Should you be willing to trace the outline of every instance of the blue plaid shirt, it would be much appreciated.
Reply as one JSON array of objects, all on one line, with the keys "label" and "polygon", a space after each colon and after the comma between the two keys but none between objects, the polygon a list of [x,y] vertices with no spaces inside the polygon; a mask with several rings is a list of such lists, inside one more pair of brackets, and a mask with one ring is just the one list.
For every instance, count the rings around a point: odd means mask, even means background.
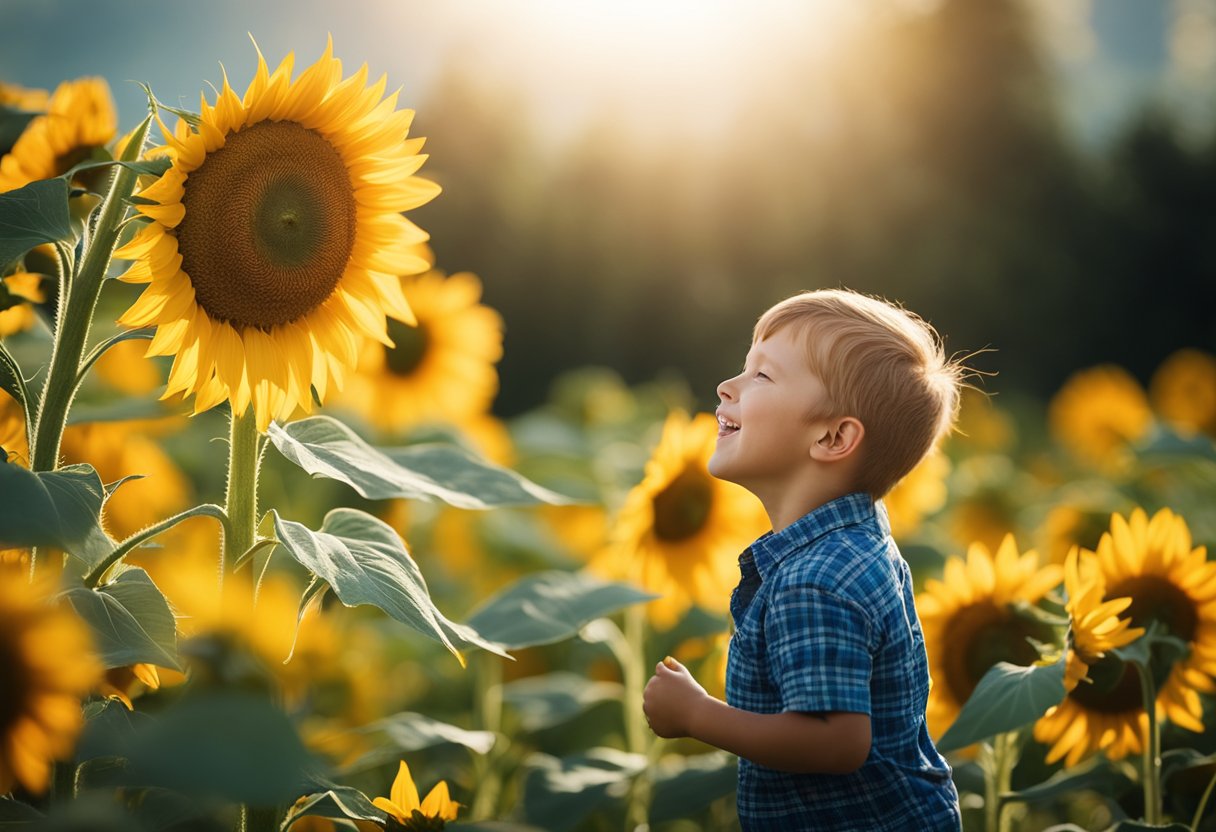
[{"label": "blue plaid shirt", "polygon": [[735,628],[729,648],[726,693],[729,705],[757,713],[846,711],[869,714],[873,746],[862,768],[850,774],[794,774],[739,759],[738,812],[744,832],[791,832],[801,830],[876,832],[934,832],[961,828],[958,798],[949,766],[931,742],[924,717],[929,681],[923,635],[914,606],[911,573],[892,539],[885,513],[864,493],[852,493],[823,505],[780,532],[763,535],[740,558],[741,580],[730,601]]}]

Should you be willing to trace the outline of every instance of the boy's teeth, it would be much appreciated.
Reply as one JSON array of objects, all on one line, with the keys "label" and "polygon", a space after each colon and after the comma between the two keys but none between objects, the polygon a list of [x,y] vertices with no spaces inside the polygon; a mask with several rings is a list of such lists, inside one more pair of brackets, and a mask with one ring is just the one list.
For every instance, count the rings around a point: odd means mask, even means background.
[{"label": "boy's teeth", "polygon": [[739,425],[728,420],[724,417],[719,416],[718,421],[720,426],[725,429],[738,429]]}]

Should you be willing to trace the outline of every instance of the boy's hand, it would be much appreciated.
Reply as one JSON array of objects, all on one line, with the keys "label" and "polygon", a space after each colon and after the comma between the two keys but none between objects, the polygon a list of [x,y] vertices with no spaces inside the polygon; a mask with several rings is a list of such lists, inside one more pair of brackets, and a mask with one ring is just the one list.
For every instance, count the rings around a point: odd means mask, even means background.
[{"label": "boy's hand", "polygon": [[658,737],[671,738],[690,736],[693,713],[702,700],[709,698],[708,694],[685,667],[669,656],[656,665],[655,675],[650,679],[645,689],[643,699],[643,709],[650,727]]}]

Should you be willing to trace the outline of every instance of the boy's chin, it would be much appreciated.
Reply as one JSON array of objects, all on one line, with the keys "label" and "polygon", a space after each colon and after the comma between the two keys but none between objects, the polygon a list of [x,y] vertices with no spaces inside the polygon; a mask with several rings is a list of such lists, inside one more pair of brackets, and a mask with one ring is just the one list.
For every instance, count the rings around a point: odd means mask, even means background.
[{"label": "boy's chin", "polygon": [[738,484],[736,480],[732,478],[729,470],[729,466],[719,459],[718,454],[716,453],[709,458],[707,465],[707,469],[712,476],[723,481],[734,482]]}]

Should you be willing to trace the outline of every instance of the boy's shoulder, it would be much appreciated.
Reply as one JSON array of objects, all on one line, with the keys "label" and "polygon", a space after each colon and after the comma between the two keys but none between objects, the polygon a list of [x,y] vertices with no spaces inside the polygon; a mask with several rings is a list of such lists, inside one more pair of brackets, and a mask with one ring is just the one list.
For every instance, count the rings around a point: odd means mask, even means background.
[{"label": "boy's shoulder", "polygon": [[866,511],[863,507],[845,522],[821,524],[811,515],[801,521],[811,520],[802,531],[801,539],[794,543],[772,572],[773,590],[804,589],[825,592],[862,602],[875,592],[885,592],[891,579],[890,549],[894,544],[885,521],[885,510],[879,504]]}]

